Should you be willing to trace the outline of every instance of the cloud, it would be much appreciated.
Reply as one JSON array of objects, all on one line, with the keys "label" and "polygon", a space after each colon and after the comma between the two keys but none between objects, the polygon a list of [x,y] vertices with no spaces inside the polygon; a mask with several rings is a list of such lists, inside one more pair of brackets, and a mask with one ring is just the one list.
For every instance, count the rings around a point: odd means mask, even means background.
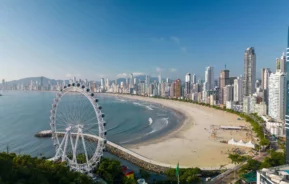
[{"label": "cloud", "polygon": [[186,53],[187,52],[187,48],[186,47],[182,47],[180,48],[182,52]]},{"label": "cloud", "polygon": [[117,76],[115,77],[120,78],[124,78],[128,76],[127,73],[120,73],[122,74],[117,74]]},{"label": "cloud", "polygon": [[133,72],[133,75],[136,76],[145,75],[145,73],[141,72]]},{"label": "cloud", "polygon": [[66,73],[66,75],[64,75],[68,78],[75,77],[80,77],[82,75],[80,74],[76,74]]},{"label": "cloud", "polygon": [[170,68],[169,71],[172,72],[176,72],[178,70],[174,68]]},{"label": "cloud", "polygon": [[177,44],[180,44],[180,39],[179,38],[175,36],[171,36],[170,39]]},{"label": "cloud", "polygon": [[156,72],[161,72],[165,70],[159,67],[156,67]]},{"label": "cloud", "polygon": [[[130,76],[128,75],[132,73],[120,73],[119,75],[118,73],[116,77],[119,78],[125,78]],[[145,73],[141,72],[132,72],[133,76],[145,75]]]}]

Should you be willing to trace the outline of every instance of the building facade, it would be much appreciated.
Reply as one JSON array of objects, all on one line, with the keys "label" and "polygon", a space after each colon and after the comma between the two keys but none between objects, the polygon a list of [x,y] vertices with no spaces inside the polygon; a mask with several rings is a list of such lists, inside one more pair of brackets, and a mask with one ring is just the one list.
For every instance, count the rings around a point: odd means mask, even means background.
[{"label": "building facade", "polygon": [[287,72],[286,81],[286,112],[285,121],[286,137],[286,163],[289,164],[289,95],[288,91],[289,83],[289,27],[288,25],[287,37],[287,41],[286,58],[286,74]]},{"label": "building facade", "polygon": [[229,76],[229,70],[222,70],[220,74],[219,81],[219,102],[220,104],[224,104],[226,103],[223,99],[224,94],[223,90],[226,85],[229,85],[230,81]]},{"label": "building facade", "polygon": [[280,72],[276,72],[275,74],[271,73],[269,79],[269,96],[268,94],[269,100],[269,105],[268,112],[269,116],[277,120],[284,120],[285,116],[285,74]]},{"label": "building facade", "polygon": [[242,102],[243,97],[242,92],[242,77],[236,77],[238,78],[234,80],[234,102]]},{"label": "building facade", "polygon": [[247,48],[244,55],[244,67],[243,86],[243,95],[246,96],[252,95],[255,93],[256,89],[255,90],[256,74],[256,56],[255,51],[253,47],[249,47],[251,48]]},{"label": "building facade", "polygon": [[181,80],[179,79],[178,78],[175,82],[175,96],[176,98],[180,98],[182,96],[181,85]]},{"label": "building facade", "polygon": [[227,101],[233,101],[233,86],[229,85],[227,85],[225,86],[223,92],[224,90],[224,100],[225,104],[224,102],[225,105]]},{"label": "building facade", "polygon": [[207,89],[210,90],[214,88],[214,68],[210,66],[209,65],[206,69],[205,74],[205,82],[207,82]]}]

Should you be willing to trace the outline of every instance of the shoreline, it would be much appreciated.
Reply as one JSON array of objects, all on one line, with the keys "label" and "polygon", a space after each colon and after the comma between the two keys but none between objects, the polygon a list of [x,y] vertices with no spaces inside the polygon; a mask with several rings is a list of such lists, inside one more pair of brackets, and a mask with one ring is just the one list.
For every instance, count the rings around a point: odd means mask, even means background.
[{"label": "shoreline", "polygon": [[179,110],[177,109],[165,106],[163,104],[149,101],[136,99],[132,98],[126,97],[126,95],[113,94],[109,93],[103,93],[100,95],[105,95],[109,96],[118,97],[129,100],[135,100],[139,101],[148,102],[152,104],[155,104],[159,106],[163,106],[163,107],[168,109],[174,113],[175,113],[178,115],[182,116],[182,120],[178,122],[177,121],[178,125],[177,126],[164,132],[162,132],[162,135],[147,139],[148,140],[143,140],[137,141],[134,143],[126,143],[120,144],[123,146],[130,149],[131,148],[135,148],[139,146],[140,145],[147,145],[156,143],[161,142],[165,139],[172,137],[173,137],[186,126],[188,125],[188,115],[187,115]]},{"label": "shoreline", "polygon": [[251,149],[233,146],[228,144],[219,143],[224,140],[227,141],[233,138],[237,140],[242,139],[246,141],[245,136],[246,132],[238,131],[232,131],[218,130],[216,138],[212,138],[209,130],[211,126],[219,126],[223,125],[234,126],[248,126],[249,124],[243,120],[237,120],[238,116],[237,115],[195,104],[176,101],[172,101],[165,99],[161,99],[138,96],[132,96],[119,94],[103,93],[105,95],[148,102],[158,104],[167,108],[171,109],[184,115],[185,118],[182,124],[178,128],[173,130],[166,135],[160,137],[153,140],[149,140],[143,143],[132,145],[127,144],[123,146],[133,151],[150,159],[164,163],[171,164],[175,164],[179,162],[182,166],[190,167],[209,168],[221,169],[219,167],[224,166],[231,169],[234,166],[228,158],[228,154],[234,149],[238,148],[247,153],[249,153]]}]

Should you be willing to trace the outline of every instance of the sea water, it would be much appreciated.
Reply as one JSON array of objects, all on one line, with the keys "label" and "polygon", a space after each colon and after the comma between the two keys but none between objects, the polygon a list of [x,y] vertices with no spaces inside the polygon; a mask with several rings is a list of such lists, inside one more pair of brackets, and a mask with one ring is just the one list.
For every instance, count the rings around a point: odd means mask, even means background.
[{"label": "sea water", "polygon": [[[33,156],[43,155],[49,157],[53,156],[55,152],[51,138],[37,138],[34,136],[38,131],[50,129],[49,121],[51,106],[56,93],[54,92],[20,91],[7,91],[0,98],[0,151],[4,151],[15,152],[21,154],[29,154]],[[128,144],[134,144],[158,138],[166,134],[179,126],[183,119],[182,115],[170,109],[151,103],[112,96],[96,94],[99,100],[99,104],[103,107],[102,111],[105,115],[107,135],[107,139],[124,147]]]}]

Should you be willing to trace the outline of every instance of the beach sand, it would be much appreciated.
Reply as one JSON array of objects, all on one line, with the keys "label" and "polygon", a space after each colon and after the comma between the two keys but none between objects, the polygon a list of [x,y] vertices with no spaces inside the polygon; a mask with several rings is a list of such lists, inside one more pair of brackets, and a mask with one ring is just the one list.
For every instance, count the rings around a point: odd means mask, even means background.
[{"label": "beach sand", "polygon": [[[219,169],[222,164],[229,168],[233,166],[228,158],[228,151],[237,147],[223,143],[219,142],[223,140],[227,141],[233,138],[238,141],[242,138],[244,142],[252,139],[246,136],[247,131],[241,131],[219,130],[216,133],[216,137],[212,138],[209,130],[211,125],[245,126],[249,127],[249,124],[243,120],[237,120],[238,116],[227,112],[189,103],[169,100],[127,95],[115,95],[115,96],[132,99],[161,104],[162,105],[178,111],[184,114],[186,118],[181,126],[167,135],[155,140],[135,145],[125,145],[125,147],[141,155],[153,160],[168,164],[174,165],[179,162],[180,166],[187,167],[197,167],[205,169]],[[249,148],[239,147],[242,150],[246,152],[250,150]]]}]

